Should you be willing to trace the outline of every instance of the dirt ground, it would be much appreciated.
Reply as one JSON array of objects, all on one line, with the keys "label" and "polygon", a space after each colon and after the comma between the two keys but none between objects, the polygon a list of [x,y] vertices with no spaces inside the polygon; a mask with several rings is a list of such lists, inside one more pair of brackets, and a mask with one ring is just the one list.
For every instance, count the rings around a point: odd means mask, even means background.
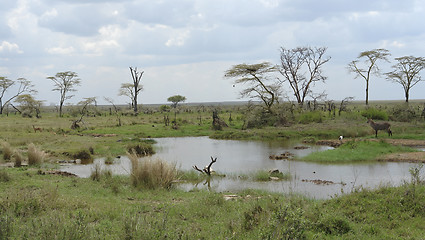
[{"label": "dirt ground", "polygon": [[[425,163],[425,151],[421,152],[396,153],[395,153],[382,156],[377,159],[380,161],[406,162],[418,162]],[[400,139],[368,139],[368,141],[378,141],[383,140],[393,145],[399,145],[413,147],[419,147],[417,148],[424,147],[425,149],[425,140]],[[352,139],[343,139],[342,141],[338,140],[320,140],[315,143],[321,145],[325,145],[335,147],[339,147],[343,143],[348,141],[352,141]]]}]

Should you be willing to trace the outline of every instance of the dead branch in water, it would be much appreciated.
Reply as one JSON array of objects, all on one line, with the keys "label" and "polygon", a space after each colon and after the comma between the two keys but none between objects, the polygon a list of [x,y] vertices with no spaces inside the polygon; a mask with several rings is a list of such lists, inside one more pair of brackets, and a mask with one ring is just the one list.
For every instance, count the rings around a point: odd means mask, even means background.
[{"label": "dead branch in water", "polygon": [[207,174],[209,177],[213,171],[214,172],[211,167],[217,160],[217,158],[213,158],[211,155],[211,160],[210,164],[203,169],[202,170],[196,166],[197,165],[192,166],[195,170],[199,171],[199,172]]}]

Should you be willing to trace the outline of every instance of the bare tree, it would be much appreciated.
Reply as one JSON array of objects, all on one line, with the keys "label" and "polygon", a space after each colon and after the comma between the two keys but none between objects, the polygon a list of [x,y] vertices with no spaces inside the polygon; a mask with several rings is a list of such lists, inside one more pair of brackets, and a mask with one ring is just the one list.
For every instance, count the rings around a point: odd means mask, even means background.
[{"label": "bare tree", "polygon": [[[3,111],[5,107],[6,106],[13,100],[26,92],[30,93],[35,91],[30,89],[33,87],[33,86],[30,81],[24,78],[19,78],[15,81],[11,80],[6,77],[0,76],[0,114],[3,114]],[[14,85],[15,85],[18,84],[19,86],[16,92],[8,97],[6,97],[6,93],[10,90],[11,90]]]},{"label": "bare tree", "polygon": [[48,77],[46,78],[52,80],[54,84],[54,89],[53,87],[52,91],[59,91],[60,93],[59,115],[60,117],[64,116],[62,114],[63,105],[65,101],[73,97],[75,95],[69,95],[69,92],[77,91],[75,89],[76,85],[80,85],[81,81],[78,77],[77,73],[71,71],[68,71],[64,72],[59,72],[53,77]]},{"label": "bare tree", "polygon": [[407,56],[396,58],[394,59],[399,62],[392,66],[394,70],[385,74],[388,80],[401,84],[404,90],[405,94],[405,102],[408,103],[409,99],[409,90],[413,87],[418,83],[423,80],[419,74],[425,67],[425,58],[421,57]]},{"label": "bare tree", "polygon": [[315,83],[320,81],[325,82],[326,78],[322,73],[322,66],[330,60],[330,57],[325,57],[324,55],[327,49],[326,47],[315,48],[307,47],[299,47],[292,49],[286,49],[281,46],[280,55],[281,63],[279,71],[283,77],[280,82],[288,82],[293,91],[299,105],[301,107],[303,106],[306,96],[311,93],[311,88]]},{"label": "bare tree", "polygon": [[235,80],[235,85],[240,83],[249,85],[247,88],[240,92],[241,97],[245,97],[256,98],[262,100],[266,107],[269,112],[271,112],[271,108],[274,103],[278,101],[280,86],[270,74],[271,74],[277,71],[277,67],[268,62],[265,62],[257,64],[243,64],[235,65],[224,73],[226,78],[239,78]]},{"label": "bare tree", "polygon": [[342,111],[347,111],[347,106],[349,102],[354,100],[354,97],[347,97],[345,98],[341,101],[338,113],[339,117],[340,116]]},{"label": "bare tree", "polygon": [[111,98],[105,97],[103,98],[107,101],[113,106],[115,114],[116,117],[118,122],[117,126],[121,126],[122,125],[121,121],[121,117],[120,116],[118,107],[116,106]]},{"label": "bare tree", "polygon": [[83,123],[84,125],[83,117],[87,115],[89,113],[88,106],[95,103],[96,102],[96,98],[95,97],[91,97],[89,98],[84,98],[85,100],[78,103],[81,107],[80,114],[80,118],[76,120],[73,120],[71,125],[71,129],[79,129],[80,127],[80,125],[78,124]]},{"label": "bare tree", "polygon": [[[369,93],[369,86],[370,78],[372,74],[378,76],[380,75],[380,70],[377,64],[376,64],[378,60],[383,60],[389,62],[387,57],[391,55],[388,50],[384,49],[373,49],[373,50],[361,52],[357,58],[358,59],[349,63],[348,66],[349,71],[356,74],[356,78],[360,76],[360,77],[364,79],[366,83],[366,105],[368,105]],[[361,68],[358,66],[360,59],[364,59],[365,57],[364,63],[366,68]]]},{"label": "bare tree", "polygon": [[132,88],[133,86],[133,104],[134,112],[137,113],[138,111],[138,105],[137,100],[139,92],[143,90],[143,87],[140,82],[142,77],[144,73],[144,71],[139,72],[138,73],[137,68],[130,67],[129,66],[132,77],[133,83]]}]

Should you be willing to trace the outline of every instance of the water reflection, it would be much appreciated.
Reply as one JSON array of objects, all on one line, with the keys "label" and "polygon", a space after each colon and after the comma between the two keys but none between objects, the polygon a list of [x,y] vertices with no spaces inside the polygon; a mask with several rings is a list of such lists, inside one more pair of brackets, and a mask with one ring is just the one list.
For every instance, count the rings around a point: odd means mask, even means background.
[{"label": "water reflection", "polygon": [[[270,160],[269,155],[278,155],[287,151],[299,156],[303,156],[315,151],[322,151],[330,148],[323,146],[310,146],[306,149],[294,149],[294,146],[300,146],[304,144],[289,142],[266,142],[248,141],[216,140],[205,137],[188,137],[186,138],[164,138],[156,139],[157,143],[155,147],[157,153],[153,156],[171,162],[177,163],[178,167],[185,170],[190,170],[192,165],[205,166],[210,162],[210,156],[217,157],[217,162],[212,166],[217,172],[236,176],[223,178],[213,177],[209,184],[180,184],[179,187],[188,190],[195,188],[210,188],[217,191],[236,191],[249,188],[254,189],[260,189],[277,192],[290,193],[299,193],[316,198],[328,198],[337,194],[350,192],[357,188],[373,188],[383,184],[396,185],[410,179],[409,169],[416,164],[388,162],[337,165],[333,164],[321,164],[297,161],[277,160]],[[120,159],[116,159],[114,164],[106,166],[103,159],[98,159],[91,165],[78,165],[64,166],[62,170],[77,174],[82,177],[89,177],[94,164],[101,164],[104,168],[108,168],[115,174],[129,174],[130,168],[130,161],[125,156]],[[255,171],[277,169],[283,172],[289,171],[293,178],[289,181],[265,182],[256,182],[237,179],[236,175]],[[325,180],[335,183],[328,185],[318,185],[308,180]]]}]

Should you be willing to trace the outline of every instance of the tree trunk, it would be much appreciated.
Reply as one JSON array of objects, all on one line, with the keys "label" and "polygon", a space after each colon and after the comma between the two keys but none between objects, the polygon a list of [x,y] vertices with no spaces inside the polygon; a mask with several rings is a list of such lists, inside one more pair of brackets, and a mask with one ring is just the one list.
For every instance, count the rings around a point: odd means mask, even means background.
[{"label": "tree trunk", "polygon": [[408,103],[409,99],[409,91],[405,91],[405,102]]},{"label": "tree trunk", "polygon": [[134,107],[133,105],[134,109],[134,112],[137,113],[138,111],[137,102],[137,94],[135,94],[136,96],[135,96],[133,101],[134,103]]},{"label": "tree trunk", "polygon": [[366,81],[366,105],[368,105],[368,97],[369,83],[370,82]]}]

